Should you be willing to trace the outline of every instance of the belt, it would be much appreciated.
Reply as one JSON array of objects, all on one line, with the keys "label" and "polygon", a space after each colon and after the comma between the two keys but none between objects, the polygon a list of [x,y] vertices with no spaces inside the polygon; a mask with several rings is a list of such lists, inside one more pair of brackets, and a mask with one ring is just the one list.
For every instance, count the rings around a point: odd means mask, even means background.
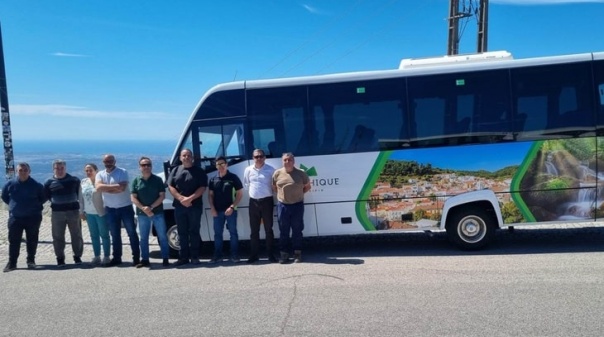
[{"label": "belt", "polygon": [[271,199],[274,197],[272,196],[268,196],[270,197],[257,198],[259,199],[253,198],[251,198],[249,199],[257,202],[260,202],[267,199]]}]

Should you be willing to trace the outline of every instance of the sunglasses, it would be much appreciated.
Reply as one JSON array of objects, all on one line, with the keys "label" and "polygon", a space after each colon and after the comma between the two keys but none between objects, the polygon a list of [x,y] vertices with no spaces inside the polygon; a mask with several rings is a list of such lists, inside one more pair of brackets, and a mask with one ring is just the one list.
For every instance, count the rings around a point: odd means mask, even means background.
[{"label": "sunglasses", "polygon": [[263,155],[257,155],[252,157],[255,159],[260,159],[266,157]]},{"label": "sunglasses", "polygon": [[146,164],[140,164],[141,167],[152,167],[152,164],[148,164],[144,163]]}]

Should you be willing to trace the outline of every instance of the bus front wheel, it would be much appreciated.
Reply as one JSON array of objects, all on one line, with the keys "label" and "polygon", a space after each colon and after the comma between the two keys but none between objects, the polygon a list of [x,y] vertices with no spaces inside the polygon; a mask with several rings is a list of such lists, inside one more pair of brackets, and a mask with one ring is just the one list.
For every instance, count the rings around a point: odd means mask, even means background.
[{"label": "bus front wheel", "polygon": [[483,209],[475,207],[466,207],[458,210],[453,214],[447,222],[446,231],[450,241],[462,249],[467,250],[474,250],[483,248],[492,240],[495,230],[494,221],[491,215]]},{"label": "bus front wheel", "polygon": [[168,228],[167,233],[168,242],[170,249],[170,256],[175,258],[178,257],[180,249],[180,243],[177,226],[176,223]]}]

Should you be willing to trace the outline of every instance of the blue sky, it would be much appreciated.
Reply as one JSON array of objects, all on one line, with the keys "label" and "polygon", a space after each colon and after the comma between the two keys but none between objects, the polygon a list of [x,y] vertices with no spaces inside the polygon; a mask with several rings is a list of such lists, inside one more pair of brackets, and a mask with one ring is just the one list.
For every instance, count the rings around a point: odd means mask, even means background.
[{"label": "blue sky", "polygon": [[508,143],[493,144],[488,146],[457,146],[441,148],[415,149],[396,151],[391,154],[390,159],[404,161],[414,161],[424,165],[429,163],[433,168],[460,170],[467,170],[474,171],[483,170],[493,172],[509,166],[518,166],[522,164],[534,142],[512,142]]},{"label": "blue sky", "polygon": [[[12,128],[13,141],[38,139],[164,139],[176,142],[189,116],[204,92],[216,84],[229,81],[396,68],[402,58],[440,56],[446,54],[448,0],[324,0],[300,1],[278,0],[245,0],[221,1],[199,0],[159,1],[88,0],[84,1],[1,0],[0,10]],[[509,50],[517,58],[598,51],[604,51],[601,21],[604,16],[604,1],[537,1],[491,0],[489,10],[488,50]],[[476,19],[470,19],[460,45],[460,53],[474,52],[476,43]]]}]

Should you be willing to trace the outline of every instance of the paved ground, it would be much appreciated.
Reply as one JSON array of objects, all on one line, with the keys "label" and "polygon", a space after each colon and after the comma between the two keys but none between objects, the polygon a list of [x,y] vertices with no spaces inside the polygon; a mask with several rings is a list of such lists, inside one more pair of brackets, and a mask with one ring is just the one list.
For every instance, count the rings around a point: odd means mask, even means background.
[{"label": "paved ground", "polygon": [[50,337],[89,336],[256,336],[260,337],[321,336],[340,337],[363,336],[457,336],[472,337],[495,336],[602,336],[604,304],[599,294],[604,294],[604,227],[588,226],[565,229],[499,231],[494,243],[486,250],[475,252],[459,251],[447,242],[445,234],[368,235],[310,240],[304,255],[305,263],[284,265],[262,261],[253,265],[225,263],[217,265],[207,263],[207,255],[202,264],[176,268],[132,268],[127,265],[115,268],[55,267],[52,249],[46,249],[42,267],[31,272],[21,263],[17,271],[0,274],[0,336],[41,336]]},{"label": "paved ground", "polygon": [[[604,242],[604,222],[596,223],[571,223],[550,225],[528,226],[516,226],[516,240],[520,242],[527,241],[538,241],[551,236],[554,241],[560,232],[564,228],[562,240],[568,240],[568,235],[574,236],[574,232],[586,242],[592,240]],[[355,245],[357,241],[371,245],[374,240],[378,245],[398,241],[403,244],[416,241],[423,243],[426,239],[426,234],[419,232],[402,235],[396,234],[366,235],[341,237],[305,238],[305,247],[310,246],[320,247],[326,245],[331,246],[335,244]],[[39,242],[36,259],[36,263],[55,264],[55,257],[52,242],[50,216],[45,214],[40,229]],[[8,260],[8,232],[7,227],[8,211],[3,203],[0,207],[0,266],[4,267]],[[87,263],[92,259],[93,254],[88,227],[83,221],[82,229],[85,246],[82,260]],[[152,263],[160,261],[159,246],[155,237],[150,236],[150,257]],[[497,240],[488,250],[495,250],[506,247],[507,230],[497,231]],[[123,254],[123,262],[131,261],[131,251],[129,245],[129,239],[125,230],[122,230]],[[65,251],[67,258],[66,263],[70,263],[71,250],[69,230],[66,230],[66,239],[67,243]],[[26,253],[25,242],[22,242],[18,266],[24,268]],[[247,241],[240,241],[240,248],[241,258],[246,259],[249,246]],[[440,242],[447,240],[445,233],[430,234],[431,241]],[[211,253],[211,244],[204,243],[202,258],[208,258]]]},{"label": "paved ground", "polygon": [[[36,259],[37,262],[52,263],[55,256],[52,242],[52,238],[50,216],[44,216],[42,222],[40,229],[39,242]],[[8,230],[7,226],[8,214],[8,210],[2,209],[0,212],[0,262],[2,269],[8,260]],[[82,258],[83,262],[89,262],[94,256],[88,227],[86,222],[82,222],[82,228],[84,243],[84,252]],[[129,246],[129,239],[125,230],[122,230],[122,241],[124,246],[123,253],[123,261],[131,261],[131,254]],[[68,264],[72,262],[70,257],[72,256],[70,235],[68,229],[66,229],[66,241],[67,243],[65,251],[66,261]],[[25,242],[23,241],[21,247],[21,251],[18,262],[19,266],[25,266],[25,259],[27,255],[26,251]],[[160,251],[155,237],[150,236],[150,251]]]}]

